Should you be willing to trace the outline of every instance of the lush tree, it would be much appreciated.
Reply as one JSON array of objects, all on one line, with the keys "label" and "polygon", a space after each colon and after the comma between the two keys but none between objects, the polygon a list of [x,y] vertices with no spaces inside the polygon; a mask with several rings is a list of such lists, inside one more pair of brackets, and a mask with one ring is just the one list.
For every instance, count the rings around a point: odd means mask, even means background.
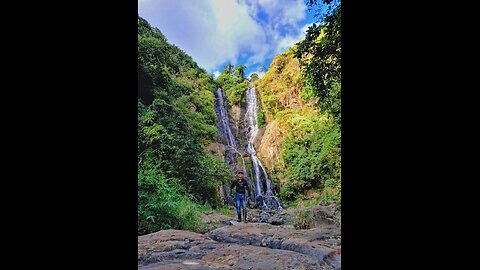
[{"label": "lush tree", "polygon": [[223,71],[221,72],[224,73],[225,73],[229,75],[233,75],[234,68],[234,64],[233,66],[230,62],[227,66],[225,66]]},{"label": "lush tree", "polygon": [[246,67],[245,65],[240,65],[235,68],[235,70],[234,75],[238,78],[244,80],[245,74],[244,69],[245,71]]},{"label": "lush tree", "polygon": [[327,184],[334,188],[339,182],[341,170],[340,151],[340,143],[341,135],[339,126],[334,123],[330,123],[326,120],[322,121],[316,121],[304,124],[311,126],[300,126],[299,129],[305,131],[306,135],[298,135],[304,132],[295,131],[291,131],[283,141],[282,154],[283,161],[285,165],[285,173],[287,180],[287,184],[281,188],[281,196],[286,199],[294,199],[297,194],[301,194],[307,190],[312,189],[324,189]]},{"label": "lush tree", "polygon": [[252,73],[250,76],[250,81],[253,82],[257,81],[259,79],[259,75],[256,73]]},{"label": "lush tree", "polygon": [[[298,43],[297,49],[295,53],[296,57],[300,59],[302,66],[305,83],[305,87],[301,97],[305,99],[319,98],[320,102],[318,103],[321,109],[332,114],[339,122],[341,118],[340,106],[341,50],[341,5],[340,1],[323,0],[323,4],[328,5],[327,15],[323,17],[321,23],[315,24],[308,28],[305,39]],[[320,6],[320,1],[310,0],[308,5],[313,6]]]},{"label": "lush tree", "polygon": [[[222,88],[225,92],[228,99],[229,106],[238,105],[240,102],[245,91],[249,86],[248,81],[244,77],[244,71],[246,67],[242,65],[236,67],[230,64],[225,67],[221,74],[216,80],[218,86]],[[230,73],[233,69],[235,74]]]},{"label": "lush tree", "polygon": [[138,170],[138,218],[139,234],[149,233],[156,230],[172,228],[194,230],[198,221],[196,214],[197,204],[207,203],[213,206],[218,205],[217,188],[231,177],[227,165],[204,152],[204,146],[214,141],[216,137],[216,116],[214,110],[214,92],[216,84],[213,77],[200,68],[190,57],[177,47],[168,43],[164,35],[157,29],[152,27],[140,17],[138,23],[138,158],[139,165]]}]

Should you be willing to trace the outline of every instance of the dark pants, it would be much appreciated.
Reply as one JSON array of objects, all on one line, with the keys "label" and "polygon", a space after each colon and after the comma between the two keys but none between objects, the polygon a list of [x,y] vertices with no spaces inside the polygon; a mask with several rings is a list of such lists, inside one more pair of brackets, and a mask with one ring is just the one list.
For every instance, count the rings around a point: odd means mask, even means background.
[{"label": "dark pants", "polygon": [[244,194],[238,194],[237,192],[236,197],[236,206],[237,214],[240,215],[241,215],[241,208],[245,209],[246,205],[246,198]]}]

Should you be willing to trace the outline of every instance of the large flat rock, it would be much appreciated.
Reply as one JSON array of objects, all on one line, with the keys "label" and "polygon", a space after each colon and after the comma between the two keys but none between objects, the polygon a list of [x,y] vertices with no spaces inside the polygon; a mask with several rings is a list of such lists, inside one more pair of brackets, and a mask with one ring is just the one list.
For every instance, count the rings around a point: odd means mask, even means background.
[{"label": "large flat rock", "polygon": [[166,230],[138,237],[138,269],[162,270],[185,269],[203,270],[208,269],[275,269],[279,270],[288,269],[334,269],[323,261],[311,256],[291,251],[258,246],[247,246],[238,244],[217,242],[204,235],[187,231],[171,230]]},{"label": "large flat rock", "polygon": [[307,255],[322,261],[337,269],[341,269],[341,237],[339,228],[332,226],[326,226],[305,230],[296,230],[286,226],[276,226],[265,223],[248,223],[235,226],[226,226],[212,231],[207,234],[210,238],[216,241],[221,242],[233,243],[241,245],[249,245],[265,247],[276,249],[292,251]]}]

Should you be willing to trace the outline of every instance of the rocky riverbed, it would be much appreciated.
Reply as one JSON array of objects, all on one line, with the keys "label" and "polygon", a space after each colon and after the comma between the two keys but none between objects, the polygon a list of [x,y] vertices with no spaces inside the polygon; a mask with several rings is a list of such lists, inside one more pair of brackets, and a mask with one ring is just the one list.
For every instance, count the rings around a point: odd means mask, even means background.
[{"label": "rocky riverbed", "polygon": [[289,209],[277,211],[259,211],[250,209],[248,223],[238,222],[232,217],[211,213],[204,214],[203,219],[207,219],[207,227],[209,231],[202,234],[188,231],[176,230],[165,230],[138,237],[138,269],[180,269],[341,269],[341,253],[340,208],[335,205],[318,205],[305,209],[313,220],[313,228],[300,230],[292,224],[296,214],[295,209]]}]

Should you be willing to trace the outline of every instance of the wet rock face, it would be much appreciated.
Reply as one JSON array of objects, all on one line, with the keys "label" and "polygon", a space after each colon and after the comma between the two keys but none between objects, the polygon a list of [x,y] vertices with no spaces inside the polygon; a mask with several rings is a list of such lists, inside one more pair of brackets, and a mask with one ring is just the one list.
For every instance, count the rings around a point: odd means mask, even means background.
[{"label": "wet rock face", "polygon": [[156,269],[160,270],[175,269],[262,269],[334,269],[322,261],[310,256],[287,250],[272,249],[258,246],[244,246],[236,244],[216,242],[204,235],[191,232],[174,230],[165,230],[152,234],[139,237],[138,244],[138,269]]},{"label": "wet rock face", "polygon": [[[245,112],[239,105],[233,105],[230,110],[230,115],[233,121],[236,130],[240,130],[242,122],[242,117]],[[243,115],[242,113],[243,111]]]}]

